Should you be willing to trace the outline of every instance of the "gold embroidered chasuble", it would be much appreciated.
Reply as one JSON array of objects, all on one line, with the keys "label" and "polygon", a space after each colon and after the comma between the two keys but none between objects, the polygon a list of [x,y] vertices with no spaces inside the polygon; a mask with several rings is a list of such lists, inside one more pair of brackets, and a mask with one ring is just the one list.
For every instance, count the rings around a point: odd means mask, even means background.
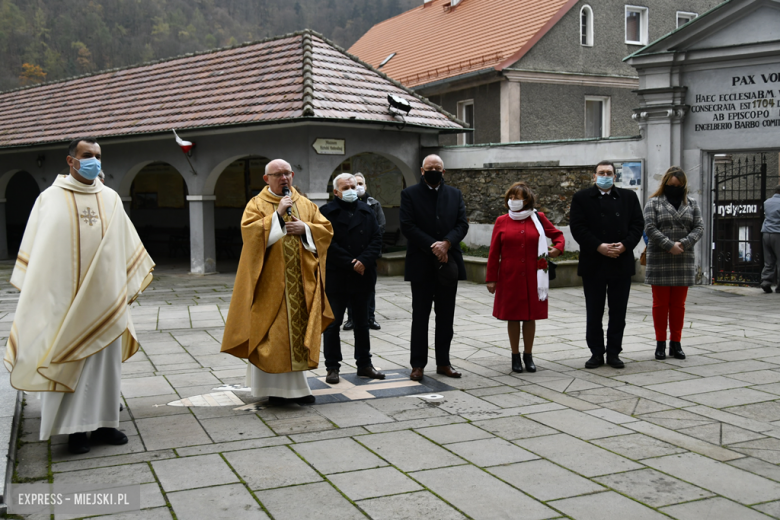
[{"label": "gold embroidered chasuble", "polygon": [[73,392],[81,374],[86,358],[99,352],[118,338],[122,339],[122,361],[129,359],[139,347],[128,306],[151,282],[154,263],[146,251],[116,192],[97,181],[92,185],[85,185],[63,174],[38,197],[30,214],[11,279],[12,283],[21,293],[8,341],[4,361],[13,387],[20,390],[42,392]]},{"label": "gold embroidered chasuble", "polygon": [[272,235],[273,229],[281,230],[276,212],[280,198],[269,191],[267,186],[247,204],[242,220],[243,247],[224,333],[221,351],[246,359],[262,371],[269,373],[285,373],[318,368],[321,334],[334,318],[325,294],[325,269],[326,255],[333,234],[330,222],[322,216],[317,206],[293,189],[290,195],[293,201],[292,214],[308,225],[310,233],[306,235],[316,249],[316,254],[306,249],[300,236],[286,235],[277,240]]}]

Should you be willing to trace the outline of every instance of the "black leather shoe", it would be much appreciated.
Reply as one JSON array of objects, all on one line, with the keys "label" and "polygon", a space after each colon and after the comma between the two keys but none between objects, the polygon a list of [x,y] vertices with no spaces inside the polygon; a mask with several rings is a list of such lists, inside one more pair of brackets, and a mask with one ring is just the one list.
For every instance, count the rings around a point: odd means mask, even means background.
[{"label": "black leather shoe", "polygon": [[378,371],[372,366],[361,368],[357,370],[357,375],[361,377],[368,377],[368,378],[381,380],[385,379],[385,374]]},{"label": "black leather shoe", "polygon": [[604,364],[604,355],[594,355],[585,363],[585,368],[589,369],[598,368]]},{"label": "black leather shoe", "polygon": [[349,331],[354,329],[354,325],[352,320],[347,320],[343,327],[343,330]]},{"label": "black leather shoe", "polygon": [[525,365],[526,370],[530,373],[532,373],[536,372],[536,367],[533,360],[532,355],[531,353],[523,353],[523,362]]},{"label": "black leather shoe", "polygon": [[772,291],[771,286],[769,285],[763,284],[762,283],[761,288],[765,293],[771,293]]},{"label": "black leather shoe", "polygon": [[90,450],[89,440],[85,432],[70,434],[68,438],[68,451],[72,454],[84,454],[89,452]]},{"label": "black leather shoe", "polygon": [[325,382],[328,384],[338,384],[340,380],[339,375],[339,370],[328,370],[326,375]]},{"label": "black leather shoe", "polygon": [[380,330],[381,328],[381,326],[377,323],[375,319],[374,320],[373,318],[369,320],[369,328],[372,330]]},{"label": "black leather shoe", "polygon": [[677,359],[686,359],[686,356],[683,351],[680,342],[676,342],[670,341],[669,346],[669,355]]},{"label": "black leather shoe", "polygon": [[607,364],[611,367],[613,368],[620,369],[624,368],[625,366],[624,362],[619,358],[617,354],[613,355],[607,355]]},{"label": "black leather shoe", "polygon": [[512,356],[512,371],[518,373],[522,373],[523,371],[523,367],[521,361],[521,357],[519,353],[517,354],[512,353],[511,358]]},{"label": "black leather shoe", "polygon": [[269,396],[268,399],[268,404],[270,404],[276,406],[282,406],[286,405],[288,400],[285,398],[273,396]]},{"label": "black leather shoe", "polygon": [[102,427],[93,432],[91,437],[93,441],[101,442],[106,444],[117,445],[122,445],[127,443],[128,439],[126,435],[117,429]]},{"label": "black leather shoe", "polygon": [[412,370],[410,376],[410,380],[415,381],[421,381],[423,378],[424,373],[423,368],[417,367],[412,367]]},{"label": "black leather shoe", "polygon": [[657,341],[657,346],[655,352],[655,358],[658,360],[665,360],[666,358],[665,349],[666,351],[666,341]]},{"label": "black leather shoe", "polygon": [[293,399],[291,400],[299,404],[313,404],[317,401],[316,400],[315,396],[311,395]]}]

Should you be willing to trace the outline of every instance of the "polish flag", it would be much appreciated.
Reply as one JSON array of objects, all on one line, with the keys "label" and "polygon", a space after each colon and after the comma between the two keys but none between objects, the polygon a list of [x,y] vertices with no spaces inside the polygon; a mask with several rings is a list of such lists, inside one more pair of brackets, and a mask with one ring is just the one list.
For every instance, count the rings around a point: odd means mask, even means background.
[{"label": "polish flag", "polygon": [[174,128],[173,131],[177,143],[181,148],[184,153],[189,153],[194,146],[194,143],[184,140],[179,137]]}]

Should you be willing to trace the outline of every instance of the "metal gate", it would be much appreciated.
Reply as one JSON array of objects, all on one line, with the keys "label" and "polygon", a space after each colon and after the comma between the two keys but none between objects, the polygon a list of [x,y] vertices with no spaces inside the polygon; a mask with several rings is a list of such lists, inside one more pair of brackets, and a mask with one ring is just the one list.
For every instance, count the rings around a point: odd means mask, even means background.
[{"label": "metal gate", "polygon": [[[763,257],[761,229],[764,218],[763,204],[767,197],[767,171],[766,154],[759,153],[751,155],[716,156],[714,185],[713,186],[713,241],[712,282],[720,284],[760,285]],[[726,159],[718,161],[717,156]]]}]

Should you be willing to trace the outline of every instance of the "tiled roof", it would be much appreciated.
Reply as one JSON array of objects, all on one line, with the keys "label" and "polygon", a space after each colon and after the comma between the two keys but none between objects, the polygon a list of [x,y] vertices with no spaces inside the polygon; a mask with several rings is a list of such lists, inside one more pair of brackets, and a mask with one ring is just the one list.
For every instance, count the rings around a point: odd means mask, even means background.
[{"label": "tiled roof", "polygon": [[211,127],[271,123],[292,120],[326,120],[338,122],[370,122],[404,124],[400,117],[394,117],[388,110],[387,94],[394,93],[410,102],[412,110],[405,118],[405,124],[451,131],[467,126],[450,115],[311,31],[305,31],[265,41],[106,72],[0,93],[0,147],[25,146],[70,140],[77,135],[119,136]]},{"label": "tiled roof", "polygon": [[408,87],[425,84],[476,71],[492,68],[499,70],[517,60],[531,47],[575,4],[577,0],[462,0],[455,8],[447,9],[451,0],[432,0],[426,5],[422,5],[376,25],[350,48],[349,52],[376,67],[392,53],[397,54],[380,70]]}]

